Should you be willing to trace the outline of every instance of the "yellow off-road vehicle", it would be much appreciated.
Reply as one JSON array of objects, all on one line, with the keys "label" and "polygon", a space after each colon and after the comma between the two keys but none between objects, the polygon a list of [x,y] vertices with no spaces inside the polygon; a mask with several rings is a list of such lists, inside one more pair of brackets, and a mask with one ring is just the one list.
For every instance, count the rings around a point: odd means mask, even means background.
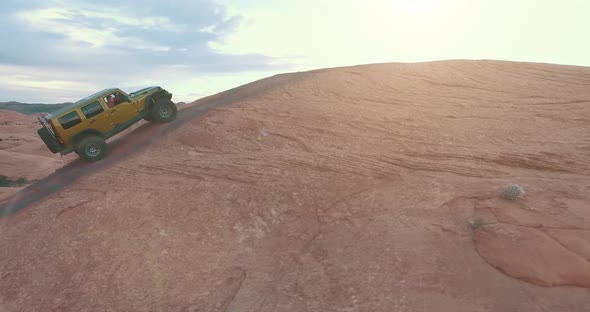
[{"label": "yellow off-road vehicle", "polygon": [[102,159],[108,154],[109,150],[106,140],[141,120],[164,123],[175,119],[177,111],[176,105],[171,100],[172,94],[158,86],[152,86],[128,94],[117,88],[106,89],[78,101],[38,119],[42,126],[37,132],[45,144],[53,154],[58,153],[63,155],[74,152],[87,161],[96,161]]}]

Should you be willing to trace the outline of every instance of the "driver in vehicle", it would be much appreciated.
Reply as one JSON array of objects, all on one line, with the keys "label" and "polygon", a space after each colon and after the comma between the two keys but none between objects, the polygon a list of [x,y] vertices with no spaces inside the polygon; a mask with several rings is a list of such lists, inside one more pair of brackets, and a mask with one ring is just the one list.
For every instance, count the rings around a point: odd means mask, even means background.
[{"label": "driver in vehicle", "polygon": [[115,106],[116,104],[114,94],[110,94],[112,95],[107,96],[108,100],[107,104],[109,108],[111,108]]}]

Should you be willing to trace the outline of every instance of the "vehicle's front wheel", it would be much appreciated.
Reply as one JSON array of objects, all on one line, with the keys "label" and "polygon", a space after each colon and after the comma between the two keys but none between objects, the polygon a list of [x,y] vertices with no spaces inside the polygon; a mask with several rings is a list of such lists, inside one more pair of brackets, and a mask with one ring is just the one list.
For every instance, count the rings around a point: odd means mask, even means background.
[{"label": "vehicle's front wheel", "polygon": [[177,111],[176,105],[170,100],[164,99],[160,99],[155,104],[151,112],[151,116],[154,121],[163,123],[171,121],[175,119]]},{"label": "vehicle's front wheel", "polygon": [[76,147],[77,153],[81,158],[85,160],[90,162],[97,161],[106,157],[109,152],[108,146],[105,141],[105,140],[97,136],[92,136],[84,138],[80,141]]}]

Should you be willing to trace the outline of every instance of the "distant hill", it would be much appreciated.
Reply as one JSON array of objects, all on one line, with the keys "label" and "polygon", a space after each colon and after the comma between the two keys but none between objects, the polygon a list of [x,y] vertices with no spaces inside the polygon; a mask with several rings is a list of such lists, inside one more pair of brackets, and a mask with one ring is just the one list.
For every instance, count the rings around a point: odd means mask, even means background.
[{"label": "distant hill", "polygon": [[39,103],[31,104],[12,101],[10,102],[0,102],[0,109],[14,111],[29,115],[38,113],[39,112],[46,113],[50,113],[55,111],[71,103],[47,104],[43,104]]}]

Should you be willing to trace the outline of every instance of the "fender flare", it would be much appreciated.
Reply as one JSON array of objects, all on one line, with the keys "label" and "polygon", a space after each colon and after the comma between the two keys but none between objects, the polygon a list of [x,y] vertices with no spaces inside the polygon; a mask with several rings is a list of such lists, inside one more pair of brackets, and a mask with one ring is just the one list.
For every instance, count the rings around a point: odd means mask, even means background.
[{"label": "fender flare", "polygon": [[160,99],[164,99],[171,100],[172,96],[172,94],[167,91],[163,89],[161,90],[156,92],[148,96],[145,101],[146,109],[147,107],[147,112],[151,112],[152,109],[156,102]]},{"label": "fender flare", "polygon": [[70,140],[70,145],[74,147],[75,148],[78,143],[83,139],[86,137],[91,136],[97,136],[103,139],[105,139],[104,138],[103,134],[99,131],[95,129],[86,129],[74,135]]}]

